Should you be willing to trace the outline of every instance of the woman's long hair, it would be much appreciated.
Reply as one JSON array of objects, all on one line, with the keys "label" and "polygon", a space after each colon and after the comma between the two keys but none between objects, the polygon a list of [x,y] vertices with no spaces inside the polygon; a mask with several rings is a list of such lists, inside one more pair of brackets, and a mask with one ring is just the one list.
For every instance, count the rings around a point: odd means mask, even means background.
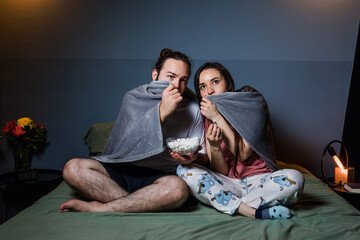
[{"label": "woman's long hair", "polygon": [[[207,69],[215,69],[219,71],[222,75],[226,81],[227,87],[228,92],[234,92],[235,85],[232,77],[228,70],[221,64],[217,62],[207,62],[200,67],[197,71],[194,78],[194,87],[196,91],[196,94],[199,105],[201,101],[201,97],[199,84],[199,80],[201,72]],[[247,159],[240,159],[240,153],[244,148],[245,146],[243,138],[240,135],[234,128],[233,130],[235,138],[235,160],[233,168],[233,172],[235,177],[239,177],[239,173],[238,173],[236,168],[239,161],[244,161]],[[272,126],[270,120],[269,111],[267,111],[268,119],[267,125],[265,130],[269,132],[267,136],[271,138],[271,143],[273,139],[273,131]],[[260,93],[256,89],[250,86],[244,86],[236,91],[237,92],[255,92]]]},{"label": "woman's long hair", "polygon": [[[229,71],[221,64],[217,62],[208,62],[204,64],[197,70],[197,71],[194,78],[194,87],[195,89],[198,102],[200,104],[201,100],[200,87],[199,88],[200,75],[204,70],[211,69],[215,69],[221,73],[221,74],[224,78],[226,82],[228,92],[234,92],[234,90],[235,86],[234,81]],[[240,157],[239,150],[240,152],[239,145],[240,141],[243,147],[244,146],[243,139],[240,135],[234,128],[233,130],[235,137],[235,163],[233,169],[234,175],[238,178],[238,174],[236,168],[238,162]],[[243,91],[247,90],[242,88],[241,87],[242,91]]]},{"label": "woman's long hair", "polygon": [[221,64],[217,62],[208,62],[204,64],[197,70],[197,71],[194,78],[194,86],[197,98],[199,105],[201,101],[201,96],[200,92],[199,81],[201,72],[208,69],[215,69],[221,73],[225,80],[227,85],[227,91],[229,92],[233,92],[234,90],[234,81],[229,71]]}]

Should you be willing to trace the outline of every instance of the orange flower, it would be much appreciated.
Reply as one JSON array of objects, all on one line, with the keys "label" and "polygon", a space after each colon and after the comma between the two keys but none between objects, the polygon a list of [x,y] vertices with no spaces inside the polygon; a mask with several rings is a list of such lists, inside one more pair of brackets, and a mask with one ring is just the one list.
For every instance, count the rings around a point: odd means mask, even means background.
[{"label": "orange flower", "polygon": [[23,129],[23,127],[19,125],[18,127],[17,125],[17,127],[12,130],[14,131],[12,131],[15,136],[18,137],[25,134],[26,133]]}]

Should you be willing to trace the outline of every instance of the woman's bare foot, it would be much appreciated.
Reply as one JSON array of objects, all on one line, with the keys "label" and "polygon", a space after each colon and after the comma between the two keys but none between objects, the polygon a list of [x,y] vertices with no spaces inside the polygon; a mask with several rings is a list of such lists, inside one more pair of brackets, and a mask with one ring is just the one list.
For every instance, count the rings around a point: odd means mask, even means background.
[{"label": "woman's bare foot", "polygon": [[89,202],[76,199],[72,199],[67,202],[62,204],[60,207],[59,212],[63,213],[64,212],[105,212],[104,204],[101,203],[96,201]]}]

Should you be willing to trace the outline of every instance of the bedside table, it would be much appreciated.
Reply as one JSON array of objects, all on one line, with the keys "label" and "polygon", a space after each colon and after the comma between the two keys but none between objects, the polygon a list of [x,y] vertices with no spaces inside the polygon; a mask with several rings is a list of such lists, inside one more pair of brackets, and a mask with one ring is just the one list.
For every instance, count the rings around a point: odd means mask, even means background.
[{"label": "bedside table", "polygon": [[334,191],[345,199],[352,205],[359,210],[360,210],[360,193],[357,193],[349,192],[343,188],[343,186],[340,188],[332,188]]},{"label": "bedside table", "polygon": [[[360,193],[355,193],[349,192],[346,190],[345,190],[343,186],[339,187],[333,187],[329,186],[329,188],[342,197],[348,202],[352,205],[359,210],[360,210]],[[334,183],[334,178],[330,178],[332,177],[326,179],[331,183]],[[326,181],[322,178],[320,178],[321,181],[326,184]],[[360,182],[360,179],[356,179],[355,182]]]},{"label": "bedside table", "polygon": [[1,207],[0,224],[6,221],[27,207],[31,205],[41,197],[45,195],[55,188],[63,179],[62,176],[62,171],[57,170],[45,169],[37,169],[37,179],[32,181],[26,182],[21,182],[17,180],[16,175],[12,172],[7,173],[0,175],[0,198]]}]

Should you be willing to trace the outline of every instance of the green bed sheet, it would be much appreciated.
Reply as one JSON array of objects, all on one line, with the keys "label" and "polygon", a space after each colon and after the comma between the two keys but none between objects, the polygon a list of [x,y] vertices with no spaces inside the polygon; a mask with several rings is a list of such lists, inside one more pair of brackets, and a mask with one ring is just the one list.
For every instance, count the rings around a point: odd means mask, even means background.
[{"label": "green bed sheet", "polygon": [[59,205],[77,196],[64,181],[54,190],[40,199],[34,204],[0,226],[0,240],[37,239],[82,239],[86,240],[121,239],[207,239],[329,239],[360,239],[360,212],[335,193],[319,180],[304,169],[294,165],[279,165],[283,168],[297,168],[303,172],[305,177],[305,184],[304,193],[296,205],[291,207],[293,217],[288,220],[256,220],[238,216],[229,216],[218,212],[212,208],[201,204],[184,207],[177,211],[158,213],[78,213],[74,212],[58,213]]}]

